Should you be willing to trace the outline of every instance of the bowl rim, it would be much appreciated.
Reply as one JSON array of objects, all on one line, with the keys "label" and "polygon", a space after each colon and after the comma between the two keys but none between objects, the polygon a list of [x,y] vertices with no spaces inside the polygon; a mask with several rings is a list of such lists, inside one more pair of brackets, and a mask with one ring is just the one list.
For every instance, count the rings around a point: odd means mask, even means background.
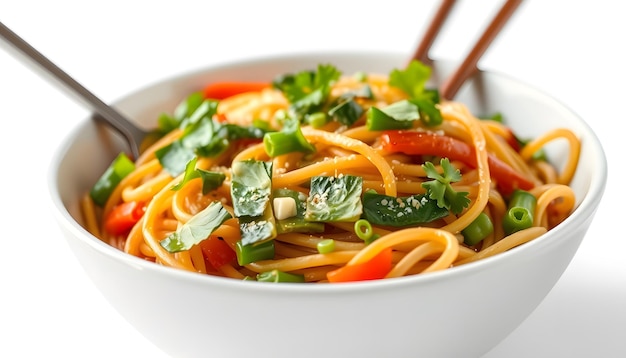
[{"label": "bowl rim", "polygon": [[[65,206],[58,190],[57,171],[71,145],[85,127],[92,125],[90,116],[85,117],[62,138],[53,153],[47,169],[48,199],[58,224],[67,230],[81,242],[99,254],[125,265],[167,276],[179,280],[185,280],[195,284],[219,287],[234,290],[278,293],[276,292],[309,294],[316,293],[357,292],[383,289],[391,287],[420,285],[436,281],[443,281],[485,270],[508,260],[510,256],[527,251],[540,250],[548,246],[555,244],[557,240],[568,240],[567,233],[575,230],[585,223],[584,218],[593,216],[599,205],[606,186],[608,168],[606,154],[598,137],[589,124],[569,107],[556,98],[537,88],[508,74],[488,69],[479,69],[482,75],[496,76],[502,79],[515,82],[517,86],[522,86],[565,110],[579,123],[586,133],[585,147],[596,152],[595,168],[590,180],[588,190],[572,214],[556,227],[540,237],[513,249],[491,257],[444,270],[424,274],[388,279],[344,283],[340,285],[330,284],[285,284],[273,285],[261,282],[238,280],[175,269],[153,263],[125,253],[104,242],[90,233],[75,220]],[[265,55],[214,64],[186,71],[163,78],[136,89],[118,98],[113,104],[136,95],[142,91],[174,81],[189,78],[201,74],[235,66],[260,64],[268,61],[283,60],[293,61],[312,57],[329,59],[341,57],[354,58],[361,56],[395,56],[399,58],[406,55],[400,52],[360,51],[306,51],[286,54]],[[434,64],[447,62],[446,60],[434,59]]]}]

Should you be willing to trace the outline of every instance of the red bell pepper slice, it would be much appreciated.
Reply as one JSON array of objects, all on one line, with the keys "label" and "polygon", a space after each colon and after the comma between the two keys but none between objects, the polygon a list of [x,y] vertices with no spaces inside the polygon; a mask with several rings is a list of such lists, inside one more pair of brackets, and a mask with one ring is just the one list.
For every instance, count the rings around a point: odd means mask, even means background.
[{"label": "red bell pepper slice", "polygon": [[[411,155],[433,155],[442,157],[446,157],[451,160],[456,160],[461,161],[472,168],[476,168],[477,164],[475,152],[474,148],[468,144],[455,138],[430,132],[412,131],[386,131],[381,135],[383,150],[391,152],[400,152]],[[512,193],[514,189],[518,188],[528,190],[534,188],[534,183],[515,170],[506,163],[491,154],[488,154],[488,163],[491,175],[495,179],[500,190],[505,194]]]},{"label": "red bell pepper slice", "polygon": [[392,248],[385,248],[370,260],[361,264],[347,265],[327,273],[327,277],[330,283],[346,282],[370,280],[382,279],[392,270]]},{"label": "red bell pepper slice", "polygon": [[207,261],[216,269],[228,263],[230,263],[236,260],[236,253],[225,241],[216,235],[211,235],[207,238],[199,243],[201,250],[206,261]]},{"label": "red bell pepper slice", "polygon": [[128,201],[120,204],[114,207],[108,214],[104,224],[104,227],[106,231],[113,235],[121,235],[129,232],[132,227],[141,219],[145,212],[146,208],[144,202],[134,201]]},{"label": "red bell pepper slice", "polygon": [[257,92],[270,87],[272,84],[265,82],[218,82],[207,85],[202,92],[205,98],[220,100],[239,94],[249,92]]}]

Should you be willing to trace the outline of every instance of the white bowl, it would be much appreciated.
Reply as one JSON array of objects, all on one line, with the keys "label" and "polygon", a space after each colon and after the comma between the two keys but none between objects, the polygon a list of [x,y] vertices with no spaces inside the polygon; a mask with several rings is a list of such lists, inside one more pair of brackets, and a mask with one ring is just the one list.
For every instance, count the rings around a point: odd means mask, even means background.
[{"label": "white bowl", "polygon": [[[572,185],[578,199],[577,208],[564,222],[540,238],[497,256],[451,269],[419,276],[338,285],[322,284],[315,285],[271,284],[227,279],[197,274],[160,266],[123,253],[90,235],[81,224],[79,200],[120,150],[126,149],[124,142],[110,130],[87,119],[66,138],[51,163],[49,184],[58,222],[71,248],[88,274],[111,304],[141,333],[164,351],[175,357],[323,357],[474,357],[483,355],[513,331],[542,301],[568,266],[593,218],[605,188],[607,165],[601,144],[589,126],[567,107],[540,91],[501,74],[482,72],[464,86],[455,99],[464,102],[476,113],[506,112],[508,124],[524,137],[531,137],[554,127],[567,127],[576,132],[582,139],[580,163]],[[400,54],[362,53],[316,53],[252,60],[209,68],[160,82],[125,97],[115,105],[143,125],[154,125],[158,114],[171,111],[185,96],[212,81],[239,79],[246,80],[270,80],[278,74],[313,68],[319,63],[331,63],[347,74],[359,71],[387,73],[407,60]],[[435,62],[433,81],[441,81],[452,68],[448,64]],[[550,148],[553,158],[564,148]]]}]

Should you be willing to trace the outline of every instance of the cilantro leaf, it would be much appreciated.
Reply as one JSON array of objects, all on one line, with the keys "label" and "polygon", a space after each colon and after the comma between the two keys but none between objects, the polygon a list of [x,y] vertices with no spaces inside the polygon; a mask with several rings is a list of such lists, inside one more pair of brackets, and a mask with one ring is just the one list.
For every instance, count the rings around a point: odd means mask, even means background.
[{"label": "cilantro leaf", "polygon": [[299,120],[291,117],[286,117],[284,120],[282,129],[279,131],[265,133],[263,140],[267,154],[271,157],[294,152],[311,153],[315,152],[316,148],[310,143],[302,133]]},{"label": "cilantro leaf", "polygon": [[233,141],[246,138],[261,139],[266,132],[266,130],[252,126],[248,127],[242,127],[234,124],[222,123],[212,119],[217,112],[218,101],[207,99],[197,107],[191,115],[185,117],[180,124],[183,134],[179,139],[157,150],[155,154],[164,169],[168,171],[172,176],[176,176],[184,171],[187,164],[194,156],[213,157],[222,153]]},{"label": "cilantro leaf", "polygon": [[450,163],[448,158],[442,158],[440,162],[443,171],[443,175],[438,173],[433,163],[429,162],[425,162],[421,167],[426,171],[427,177],[434,180],[422,183],[422,187],[427,189],[427,193],[430,198],[437,201],[437,205],[441,208],[448,208],[452,213],[457,214],[461,213],[463,209],[469,206],[470,200],[467,196],[469,192],[457,192],[451,185],[452,182],[458,182],[461,178],[461,172]]},{"label": "cilantro leaf", "polygon": [[402,70],[394,69],[389,76],[389,84],[402,90],[412,98],[419,98],[424,91],[426,84],[430,77],[431,73],[431,68],[428,66],[418,61],[411,61],[407,67]]},{"label": "cilantro leaf", "polygon": [[340,77],[341,73],[333,65],[327,64],[319,64],[316,71],[303,71],[293,74],[288,74],[277,77],[273,82],[273,87],[283,92],[283,93],[290,103],[290,109],[300,121],[306,114],[310,114],[320,110],[328,97],[333,83]]},{"label": "cilantro leaf", "polygon": [[389,76],[389,84],[404,91],[409,97],[411,102],[419,108],[420,117],[425,125],[429,126],[433,126],[441,124],[443,118],[439,110],[436,106],[440,100],[438,90],[426,88],[426,85],[431,75],[431,68],[423,63],[414,60],[403,70],[394,69]]},{"label": "cilantro leaf", "polygon": [[193,92],[175,108],[173,115],[164,113],[159,116],[158,121],[158,129],[161,134],[169,133],[172,130],[178,128],[185,119],[191,116],[196,110],[203,103],[204,99],[202,92]]}]

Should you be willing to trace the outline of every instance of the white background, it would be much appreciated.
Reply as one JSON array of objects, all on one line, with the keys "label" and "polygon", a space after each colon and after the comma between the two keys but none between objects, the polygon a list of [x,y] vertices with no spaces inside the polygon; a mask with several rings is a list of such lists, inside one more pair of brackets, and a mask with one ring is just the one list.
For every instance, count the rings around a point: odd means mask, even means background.
[{"label": "white background", "polygon": [[[265,1],[87,1],[1,0],[0,20],[107,103],[157,80],[216,63],[262,55],[318,50],[374,50],[412,53],[439,1]],[[587,120],[605,145],[610,171],[606,194],[584,242],[564,275],[536,312],[486,357],[626,357],[626,235],[623,230],[625,197],[617,185],[626,175],[623,167],[626,79],[624,47],[626,24],[620,2],[611,0],[580,1],[526,0],[479,63],[480,68],[506,73],[553,95]],[[0,356],[21,357],[47,356],[82,357],[160,357],[164,356],[111,308],[83,273],[53,221],[48,201],[46,177],[50,155],[64,135],[89,113],[0,48],[0,202],[2,206],[0,246]],[[462,60],[472,42],[503,1],[459,1],[451,18],[431,52],[436,59]]]}]

